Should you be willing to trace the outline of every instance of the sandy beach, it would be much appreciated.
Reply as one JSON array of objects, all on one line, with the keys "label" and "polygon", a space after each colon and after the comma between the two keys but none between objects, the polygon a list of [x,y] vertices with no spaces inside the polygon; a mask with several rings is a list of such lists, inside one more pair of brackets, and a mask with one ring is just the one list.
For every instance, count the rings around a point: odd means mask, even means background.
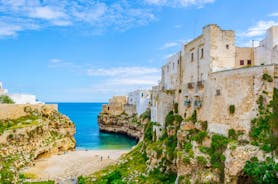
[{"label": "sandy beach", "polygon": [[35,180],[64,180],[68,179],[75,178],[81,175],[85,176],[104,168],[109,165],[113,163],[123,154],[128,152],[128,150],[90,150],[86,151],[80,150],[76,150],[78,151],[67,152],[64,154],[58,155],[54,155],[48,158],[42,159],[35,162],[35,165],[29,168],[25,168],[22,172],[28,175],[33,176]]}]

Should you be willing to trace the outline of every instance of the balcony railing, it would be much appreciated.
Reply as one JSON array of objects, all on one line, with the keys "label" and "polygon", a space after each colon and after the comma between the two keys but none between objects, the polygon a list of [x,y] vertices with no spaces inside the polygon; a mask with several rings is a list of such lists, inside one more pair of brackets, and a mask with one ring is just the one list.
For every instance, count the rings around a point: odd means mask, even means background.
[{"label": "balcony railing", "polygon": [[195,100],[194,105],[196,108],[201,108],[202,106],[202,101],[200,100]]},{"label": "balcony railing", "polygon": [[191,101],[189,100],[185,100],[184,102],[184,106],[189,107],[191,106]]}]

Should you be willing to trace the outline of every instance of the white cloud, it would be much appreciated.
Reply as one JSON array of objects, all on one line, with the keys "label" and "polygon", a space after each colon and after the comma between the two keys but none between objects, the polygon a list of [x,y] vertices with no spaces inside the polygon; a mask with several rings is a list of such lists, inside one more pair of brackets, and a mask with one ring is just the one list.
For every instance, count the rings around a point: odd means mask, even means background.
[{"label": "white cloud", "polygon": [[[6,15],[11,19],[20,19],[23,21],[28,22],[32,21],[36,26],[42,28],[52,26],[64,26],[75,25],[79,27],[77,28],[90,30],[90,32],[103,32],[102,30],[114,29],[117,30],[126,30],[138,26],[144,25],[155,19],[155,17],[150,9],[134,3],[128,3],[128,1],[120,0],[110,3],[100,2],[96,0],[89,1],[85,0],[71,0],[73,1],[63,0],[56,1],[50,0],[46,1],[36,0],[0,0],[0,12]],[[28,27],[19,25],[10,24],[9,20],[5,22],[1,22],[6,24],[12,29],[12,33],[6,33],[8,32],[6,28],[1,27],[0,34],[2,37],[11,35],[15,35],[19,31],[29,30]]]},{"label": "white cloud", "polygon": [[278,22],[276,21],[271,20],[269,21],[260,21],[256,23],[256,25],[249,28],[248,29],[247,31],[239,34],[239,36],[250,37],[256,37],[264,35],[267,29],[271,27],[271,26],[278,25]]},{"label": "white cloud", "polygon": [[166,43],[160,48],[161,50],[170,48],[175,47],[179,45],[179,43],[175,42],[169,42],[167,43]]},{"label": "white cloud", "polygon": [[140,76],[149,74],[158,73],[160,72],[160,69],[156,68],[140,67],[116,67],[114,68],[105,68],[89,69],[87,70],[87,74],[90,76],[98,76],[121,77]]},{"label": "white cloud", "polygon": [[30,12],[29,16],[35,18],[51,20],[55,19],[53,20],[56,20],[62,18],[66,18],[66,14],[63,12],[54,8],[49,7],[45,6],[46,7],[37,7],[30,11]]},{"label": "white cloud", "polygon": [[54,58],[55,59],[51,59],[50,62],[51,63],[59,63],[64,62],[62,60]]},{"label": "white cloud", "polygon": [[215,2],[215,0],[145,0],[145,3],[152,5],[162,6],[179,7],[177,6],[187,7],[191,5],[196,5],[194,6],[202,7],[206,4]]},{"label": "white cloud", "polygon": [[159,5],[175,7],[185,7],[191,5],[200,7],[205,4],[214,2],[214,0],[176,0],[172,1],[168,0],[149,0],[132,2],[125,0],[116,0],[111,2],[94,0],[61,0],[57,1],[53,0],[0,0],[0,13],[12,19],[21,19],[22,24],[10,24],[15,20],[11,21],[1,22],[2,24],[6,24],[8,28],[0,27],[0,37],[11,36],[16,36],[18,31],[31,30],[28,26],[23,25],[32,21],[32,25],[41,29],[52,26],[76,26],[78,29],[85,30],[90,33],[102,33],[108,30],[113,30],[124,31],[139,26],[145,25],[152,21],[156,20],[154,12],[156,12],[155,5]]},{"label": "white cloud", "polygon": [[275,12],[270,14],[267,16],[273,17],[277,17],[278,16],[278,12]]},{"label": "white cloud", "polygon": [[31,21],[27,21],[20,18],[16,18],[14,19],[7,17],[4,16],[0,17],[0,38],[7,37],[12,37],[16,36],[18,32],[25,30],[37,30],[41,28],[33,22]]}]

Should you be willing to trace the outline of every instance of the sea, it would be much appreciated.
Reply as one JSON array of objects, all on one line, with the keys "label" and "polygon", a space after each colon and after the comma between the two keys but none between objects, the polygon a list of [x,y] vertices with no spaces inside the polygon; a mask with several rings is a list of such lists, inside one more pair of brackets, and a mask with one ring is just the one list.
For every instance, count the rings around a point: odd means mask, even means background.
[{"label": "sea", "polygon": [[103,103],[57,103],[59,112],[66,115],[75,123],[76,129],[75,140],[76,138],[76,150],[96,150],[103,149],[103,150],[107,149],[111,150],[112,149],[123,149],[123,150],[132,148],[136,144],[136,140],[127,136],[111,133],[104,133],[99,131],[97,120],[98,115],[101,111]]}]

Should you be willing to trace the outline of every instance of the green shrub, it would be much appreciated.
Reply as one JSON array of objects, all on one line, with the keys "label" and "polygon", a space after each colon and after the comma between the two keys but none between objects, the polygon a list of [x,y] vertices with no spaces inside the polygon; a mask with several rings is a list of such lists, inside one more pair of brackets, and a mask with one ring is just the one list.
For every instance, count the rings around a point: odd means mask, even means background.
[{"label": "green shrub", "polygon": [[204,146],[200,146],[199,149],[202,153],[208,154],[210,149],[210,148]]},{"label": "green shrub", "polygon": [[175,115],[175,120],[180,126],[180,124],[183,120],[183,118],[179,115]]},{"label": "green shrub", "polygon": [[144,140],[148,141],[152,141],[153,137],[153,128],[154,122],[150,122],[145,125],[144,134]]},{"label": "green shrub", "polygon": [[257,101],[257,102],[259,106],[259,113],[258,117],[252,120],[251,123],[251,130],[249,135],[250,135],[252,142],[253,145],[256,145],[266,152],[270,152],[274,151],[278,152],[277,147],[278,149],[278,140],[277,142],[278,136],[274,133],[278,131],[278,91],[275,87],[273,94],[273,98],[270,103],[266,106],[263,105],[264,97],[261,95]]},{"label": "green shrub", "polygon": [[172,136],[168,137],[165,142],[166,147],[168,156],[173,159],[174,158],[176,157],[175,152],[176,154],[175,149],[177,145],[177,136],[175,135]]},{"label": "green shrub", "polygon": [[170,111],[167,115],[165,119],[165,121],[166,127],[170,125],[173,125],[173,123],[175,119],[173,112],[174,111]]},{"label": "green shrub", "polygon": [[0,95],[0,104],[14,104],[15,103],[10,97],[6,95],[2,95],[1,97]]},{"label": "green shrub", "polygon": [[184,157],[183,160],[184,164],[190,164],[190,157]]},{"label": "green shrub", "polygon": [[268,159],[264,162],[259,162],[257,158],[255,158],[257,157],[253,158],[249,161],[246,162],[246,165],[245,165],[243,170],[245,174],[251,178],[252,183],[256,183],[261,184],[265,183],[274,184],[278,183],[278,179],[277,175],[278,171],[278,163],[275,163],[273,159],[271,158],[266,158]]},{"label": "green shrub", "polygon": [[192,146],[191,142],[187,142],[184,147],[185,152],[187,152],[187,153],[191,150],[193,146]]},{"label": "green shrub", "polygon": [[203,131],[199,131],[196,135],[194,135],[192,139],[199,143],[200,145],[204,139],[207,135],[207,132]]},{"label": "green shrub", "polygon": [[201,124],[202,130],[206,131],[208,127],[208,122],[206,121],[201,121]]},{"label": "green shrub", "polygon": [[229,109],[230,114],[234,114],[235,112],[235,105],[231,105],[230,104]]},{"label": "green shrub", "polygon": [[178,103],[174,103],[174,112],[177,113],[178,113]]},{"label": "green shrub", "polygon": [[225,137],[221,135],[216,134],[212,136],[211,148],[210,146],[209,150],[209,154],[211,158],[210,161],[213,169],[214,168],[219,168],[220,170],[220,179],[221,183],[224,182],[224,172],[225,164],[224,166],[225,157],[223,154],[223,153],[226,149],[228,142],[228,138]]},{"label": "green shrub", "polygon": [[191,117],[191,121],[195,124],[197,121],[197,111],[195,109]]},{"label": "green shrub", "polygon": [[207,165],[207,161],[205,157],[201,156],[197,156],[197,163],[202,166],[206,166]]},{"label": "green shrub", "polygon": [[237,140],[237,134],[235,130],[233,129],[229,129],[228,132],[228,137],[231,139]]},{"label": "green shrub", "polygon": [[150,121],[151,116],[151,112],[149,108],[145,111],[145,112],[140,115],[140,119],[144,119],[142,120],[149,119]]},{"label": "green shrub", "polygon": [[273,82],[273,79],[269,74],[265,73],[264,75],[263,73],[262,79],[269,82]]}]

